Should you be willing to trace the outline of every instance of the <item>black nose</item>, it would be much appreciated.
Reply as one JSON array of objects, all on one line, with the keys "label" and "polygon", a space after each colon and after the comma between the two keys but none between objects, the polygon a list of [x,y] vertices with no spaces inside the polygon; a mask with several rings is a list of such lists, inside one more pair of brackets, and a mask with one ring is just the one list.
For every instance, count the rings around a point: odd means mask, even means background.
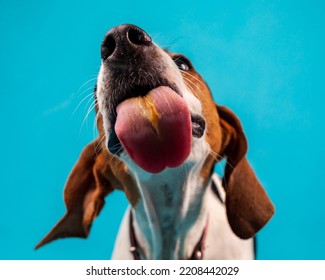
[{"label": "black nose", "polygon": [[103,60],[110,58],[122,58],[126,55],[131,55],[137,51],[138,51],[152,45],[152,40],[150,36],[146,32],[140,28],[134,25],[127,24],[123,24],[115,27],[110,30],[106,35],[102,43],[101,48],[101,56]]}]

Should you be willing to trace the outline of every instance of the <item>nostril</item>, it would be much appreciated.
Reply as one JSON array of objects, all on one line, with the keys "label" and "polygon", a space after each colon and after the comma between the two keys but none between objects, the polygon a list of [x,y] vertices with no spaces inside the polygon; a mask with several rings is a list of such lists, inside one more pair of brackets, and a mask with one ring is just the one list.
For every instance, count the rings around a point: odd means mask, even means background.
[{"label": "nostril", "polygon": [[127,35],[130,42],[136,45],[145,45],[147,46],[151,44],[152,43],[152,39],[151,38],[148,34],[139,28],[135,27],[128,29]]},{"label": "nostril", "polygon": [[114,39],[111,35],[107,35],[103,42],[101,46],[101,57],[104,61],[105,60],[110,56],[112,55],[116,47],[116,43]]}]

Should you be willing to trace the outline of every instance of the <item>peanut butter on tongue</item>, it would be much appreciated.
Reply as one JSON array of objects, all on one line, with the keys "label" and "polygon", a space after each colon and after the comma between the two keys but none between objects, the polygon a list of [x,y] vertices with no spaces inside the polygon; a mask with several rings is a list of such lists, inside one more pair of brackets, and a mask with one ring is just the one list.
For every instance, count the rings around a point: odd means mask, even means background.
[{"label": "peanut butter on tongue", "polygon": [[152,98],[148,97],[144,96],[145,97],[138,97],[138,100],[140,104],[140,106],[143,111],[143,116],[149,120],[157,132],[158,130],[158,123],[159,115],[156,109],[154,104],[149,100]]}]

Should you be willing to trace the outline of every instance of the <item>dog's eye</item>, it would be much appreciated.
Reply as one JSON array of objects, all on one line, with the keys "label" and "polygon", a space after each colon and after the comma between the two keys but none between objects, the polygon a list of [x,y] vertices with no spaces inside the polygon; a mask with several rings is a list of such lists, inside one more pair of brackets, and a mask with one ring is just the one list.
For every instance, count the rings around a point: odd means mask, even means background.
[{"label": "dog's eye", "polygon": [[177,57],[173,57],[173,59],[175,63],[178,67],[179,69],[184,71],[188,71],[192,69],[193,69],[193,67],[190,61],[186,58],[182,56],[175,56]]}]

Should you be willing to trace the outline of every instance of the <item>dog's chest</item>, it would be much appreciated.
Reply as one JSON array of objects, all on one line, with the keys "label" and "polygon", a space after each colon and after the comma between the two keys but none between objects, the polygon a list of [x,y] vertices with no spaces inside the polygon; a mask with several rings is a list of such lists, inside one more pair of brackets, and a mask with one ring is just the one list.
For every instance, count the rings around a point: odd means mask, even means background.
[{"label": "dog's chest", "polygon": [[[187,259],[191,256],[193,249],[201,235],[204,227],[208,228],[203,253],[204,259],[250,259],[254,258],[252,239],[247,240],[243,240],[237,237],[231,230],[227,221],[226,212],[223,204],[208,186],[203,198],[203,206],[198,203],[195,207],[195,199],[192,199],[191,207],[189,207],[188,214],[183,216],[182,212],[185,202],[182,197],[177,196],[175,190],[167,185],[156,189],[148,187],[146,194],[151,196],[152,206],[157,209],[157,217],[162,220],[160,225],[157,221],[153,224],[148,222],[144,204],[138,205],[137,209],[132,213],[137,217],[137,221],[134,225],[137,232],[137,237],[139,245],[145,253],[145,258],[160,259]],[[134,259],[130,252],[129,229],[130,207],[121,224],[120,231],[115,244],[115,249],[113,255],[113,259]],[[188,219],[197,207],[201,207],[200,216],[197,217],[194,222]],[[217,185],[222,199],[226,198],[219,181],[214,175],[214,180]],[[181,188],[179,194],[182,194],[185,190]],[[209,216],[208,220],[203,217]]]}]

